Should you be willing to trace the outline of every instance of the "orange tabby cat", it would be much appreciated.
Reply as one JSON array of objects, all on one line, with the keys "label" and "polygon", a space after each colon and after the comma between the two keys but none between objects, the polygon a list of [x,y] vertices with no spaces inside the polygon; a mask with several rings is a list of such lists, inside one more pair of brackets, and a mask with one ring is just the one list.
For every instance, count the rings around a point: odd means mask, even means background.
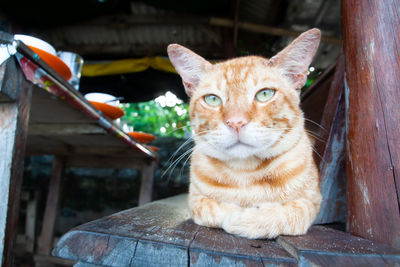
[{"label": "orange tabby cat", "polygon": [[254,56],[237,58],[216,64],[212,64],[188,49],[176,44],[169,45],[168,50],[169,58],[182,78],[185,89],[190,98],[190,115],[195,143],[191,161],[191,181],[188,202],[192,217],[195,223],[206,226],[222,228],[227,232],[250,238],[273,238],[279,235],[304,235],[318,213],[321,200],[318,171],[313,160],[312,144],[304,128],[304,117],[299,107],[300,99],[300,90],[305,83],[308,67],[317,49],[320,39],[320,31],[315,28],[302,34],[285,49],[270,59]]}]

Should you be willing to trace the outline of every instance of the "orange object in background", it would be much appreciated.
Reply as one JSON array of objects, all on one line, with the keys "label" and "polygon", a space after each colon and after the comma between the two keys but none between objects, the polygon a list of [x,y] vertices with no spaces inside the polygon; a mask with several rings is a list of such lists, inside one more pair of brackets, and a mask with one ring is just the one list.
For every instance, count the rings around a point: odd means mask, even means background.
[{"label": "orange object in background", "polygon": [[146,143],[150,142],[156,139],[156,136],[153,135],[148,133],[140,132],[128,132],[127,134],[129,135],[136,140],[140,142],[145,144]]},{"label": "orange object in background", "polygon": [[155,146],[148,145],[147,147],[154,152],[158,152],[160,148]]},{"label": "orange object in background", "polygon": [[41,49],[28,45],[29,48],[34,52],[53,69],[67,81],[71,78],[72,74],[70,69],[69,68],[61,59],[56,56]]},{"label": "orange object in background", "polygon": [[117,119],[125,115],[125,111],[117,107],[104,103],[93,101],[89,101],[93,106],[99,110],[106,116],[113,120],[116,119]]}]

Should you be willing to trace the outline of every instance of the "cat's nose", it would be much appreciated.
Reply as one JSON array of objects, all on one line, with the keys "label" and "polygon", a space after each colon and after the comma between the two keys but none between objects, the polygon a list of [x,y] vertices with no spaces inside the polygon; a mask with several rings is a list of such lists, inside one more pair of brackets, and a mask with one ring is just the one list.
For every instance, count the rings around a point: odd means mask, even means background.
[{"label": "cat's nose", "polygon": [[245,126],[248,122],[245,118],[237,117],[233,118],[231,118],[226,121],[226,124],[233,129],[238,132],[239,132],[239,130]]}]

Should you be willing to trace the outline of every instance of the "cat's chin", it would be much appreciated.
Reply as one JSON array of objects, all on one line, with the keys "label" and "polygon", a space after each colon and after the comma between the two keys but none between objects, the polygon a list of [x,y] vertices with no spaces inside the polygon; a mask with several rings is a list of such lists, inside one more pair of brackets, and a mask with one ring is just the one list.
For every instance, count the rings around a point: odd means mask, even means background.
[{"label": "cat's chin", "polygon": [[228,161],[233,159],[238,160],[244,159],[243,160],[255,157],[259,154],[260,150],[260,149],[250,145],[242,143],[237,143],[224,148],[220,148],[212,147],[214,148],[209,148],[202,152],[209,156],[215,158],[225,161]]}]

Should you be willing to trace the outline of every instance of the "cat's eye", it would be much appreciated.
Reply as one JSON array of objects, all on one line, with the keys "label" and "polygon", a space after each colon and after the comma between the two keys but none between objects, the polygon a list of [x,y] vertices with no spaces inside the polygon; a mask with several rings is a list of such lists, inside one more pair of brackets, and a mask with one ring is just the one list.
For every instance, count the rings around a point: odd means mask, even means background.
[{"label": "cat's eye", "polygon": [[272,98],[274,96],[275,92],[275,90],[271,89],[262,89],[255,95],[255,99],[260,102],[265,102]]},{"label": "cat's eye", "polygon": [[222,101],[221,98],[215,95],[211,94],[204,96],[204,101],[211,106],[217,106],[221,105]]}]

